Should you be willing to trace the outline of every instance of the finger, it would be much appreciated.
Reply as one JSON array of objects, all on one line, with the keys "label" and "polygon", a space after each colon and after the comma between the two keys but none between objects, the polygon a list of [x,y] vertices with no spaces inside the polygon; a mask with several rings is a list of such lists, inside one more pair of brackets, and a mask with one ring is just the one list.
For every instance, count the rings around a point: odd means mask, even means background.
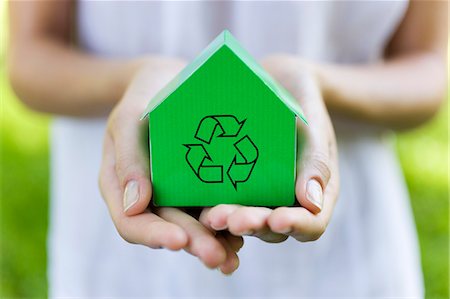
[{"label": "finger", "polygon": [[258,207],[240,207],[231,214],[228,219],[228,229],[232,234],[240,236],[245,235],[249,235],[257,237],[264,241],[274,243],[283,241],[287,239],[287,236],[277,233],[272,232],[267,224],[268,218],[272,212],[272,210],[268,208]]},{"label": "finger", "polygon": [[227,229],[233,234],[237,236],[249,235],[257,237],[267,242],[275,243],[276,242],[281,242],[287,239],[287,236],[271,232],[266,223],[267,217],[271,210],[267,208],[253,207],[244,207],[237,205],[219,205],[217,206],[206,210],[202,213],[200,220],[205,226],[216,230]]},{"label": "finger", "polygon": [[213,233],[206,228],[199,222],[196,219],[180,210],[175,208],[161,208],[156,211],[159,216],[167,221],[178,225],[184,229],[189,239],[188,245],[186,246],[185,250],[191,254],[197,257],[209,268],[216,268],[221,265],[226,261],[226,255],[227,257],[226,249],[216,238]]},{"label": "finger", "polygon": [[199,222],[203,225],[209,230],[212,232],[214,232],[216,231],[212,228],[210,223],[208,219],[208,216],[211,210],[211,208],[207,207],[208,208],[203,208],[198,219]]},{"label": "finger", "polygon": [[267,208],[253,207],[240,207],[233,212],[228,218],[228,229],[232,234],[237,235],[253,235],[257,231],[261,230],[265,227],[267,219],[271,212],[271,210]]},{"label": "finger", "polygon": [[[242,247],[244,243],[243,237],[239,236],[235,236],[230,233],[227,231],[222,231],[220,232],[219,232],[228,242],[231,248],[236,252],[238,252]],[[215,229],[211,227],[211,224],[208,218],[212,208],[204,208],[201,213],[199,218],[199,222],[201,223],[208,229],[215,234],[218,230]],[[224,217],[223,221],[225,225],[222,226],[226,226],[226,223],[227,219]]]},{"label": "finger", "polygon": [[219,235],[218,237],[217,235],[217,240],[221,243],[226,250],[226,259],[224,263],[219,266],[220,271],[224,274],[229,275],[233,273],[239,266],[239,257],[227,241],[223,236]]},{"label": "finger", "polygon": [[115,217],[116,228],[121,236],[123,238],[127,241],[134,244],[142,244],[154,249],[161,248],[166,248],[172,250],[179,250],[185,247],[188,243],[188,237],[181,227],[163,220],[155,214],[149,212],[145,212],[139,215],[131,216],[124,215],[121,217]]},{"label": "finger", "polygon": [[244,239],[243,238],[239,236],[235,236],[228,232],[223,232],[225,233],[219,234],[223,236],[228,243],[231,248],[234,252],[239,252],[239,250],[243,247],[244,243]]},{"label": "finger", "polygon": [[[108,131],[114,144],[115,150],[115,168],[123,195],[123,210],[128,215],[135,215],[141,213],[148,207],[152,194],[149,171],[149,161],[148,146],[147,142],[148,138],[148,127],[146,122],[141,122],[137,113],[130,107],[123,106],[113,112],[108,125]],[[123,99],[125,104],[127,99]]]},{"label": "finger", "polygon": [[152,248],[157,248],[164,247],[173,250],[178,250],[186,246],[188,241],[188,237],[182,228],[174,224],[169,223],[148,211],[136,216],[128,216],[123,212],[122,205],[122,191],[114,167],[115,163],[114,146],[109,135],[106,135],[104,145],[104,152],[99,177],[99,186],[103,197],[119,234],[128,242],[138,244],[142,244]]},{"label": "finger", "polygon": [[216,231],[225,230],[228,226],[227,222],[230,215],[241,206],[237,205],[225,204],[221,204],[214,207],[206,209],[203,211],[200,217],[200,221],[206,226]]},{"label": "finger", "polygon": [[275,209],[268,219],[268,224],[272,231],[289,235],[300,241],[310,241],[317,240],[322,235],[326,228],[327,223],[326,218],[321,215],[315,215],[311,213],[306,209],[302,207],[282,207]]}]

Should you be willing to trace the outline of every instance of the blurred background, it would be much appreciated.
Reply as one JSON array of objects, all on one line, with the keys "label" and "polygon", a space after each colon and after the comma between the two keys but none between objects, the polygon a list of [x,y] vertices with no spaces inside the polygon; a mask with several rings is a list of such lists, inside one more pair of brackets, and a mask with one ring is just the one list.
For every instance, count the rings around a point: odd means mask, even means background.
[{"label": "blurred background", "polygon": [[[7,18],[5,1],[0,3],[0,180],[0,233],[1,271],[0,298],[9,297],[45,297],[47,285],[46,276],[46,233],[48,222],[49,172],[49,125],[51,118],[31,111],[22,105],[13,94],[7,82],[5,59],[7,44]],[[397,138],[397,148],[409,189],[420,241],[427,298],[449,298],[449,212],[448,165],[448,104],[445,104],[437,117],[426,125],[415,130],[399,134]]]}]

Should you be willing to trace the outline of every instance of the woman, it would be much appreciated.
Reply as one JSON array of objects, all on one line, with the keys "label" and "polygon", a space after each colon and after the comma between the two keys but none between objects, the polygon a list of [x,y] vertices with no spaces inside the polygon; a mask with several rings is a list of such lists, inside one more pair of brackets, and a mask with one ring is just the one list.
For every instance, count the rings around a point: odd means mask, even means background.
[{"label": "woman", "polygon": [[[11,32],[10,77],[14,88],[23,101],[35,109],[56,114],[52,134],[52,205],[49,244],[49,276],[51,296],[95,297],[100,296],[152,296],[157,297],[222,296],[288,297],[292,296],[363,297],[423,297],[423,290],[417,242],[406,190],[397,163],[384,133],[388,129],[410,128],[426,121],[437,111],[445,91],[446,3],[398,2],[145,2],[42,2],[10,3]],[[203,210],[197,218],[173,208],[147,209],[151,195],[147,154],[139,142],[143,126],[137,119],[147,102],[224,28],[229,29],[272,75],[298,99],[311,123],[305,130],[307,141],[297,174],[296,195],[301,207],[271,209],[225,205]],[[228,275],[238,269],[230,278],[211,272],[188,254],[195,256],[209,268],[217,268]],[[166,250],[155,250],[127,244],[117,234],[112,224],[126,241]],[[110,214],[101,202],[96,183],[99,170],[100,189]],[[241,238],[250,235],[279,245],[265,244],[255,238]],[[341,192],[334,212],[339,185]],[[100,147],[104,134],[103,155]]]}]

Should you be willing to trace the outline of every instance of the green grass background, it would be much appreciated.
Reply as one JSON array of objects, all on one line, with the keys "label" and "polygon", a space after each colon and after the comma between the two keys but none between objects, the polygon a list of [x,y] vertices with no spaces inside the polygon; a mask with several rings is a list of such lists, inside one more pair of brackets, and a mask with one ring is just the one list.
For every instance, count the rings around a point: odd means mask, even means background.
[{"label": "green grass background", "polygon": [[[0,159],[1,168],[0,175],[0,237],[1,269],[0,298],[9,297],[45,297],[47,293],[46,266],[46,232],[48,224],[49,168],[49,117],[30,111],[17,100],[8,85],[5,70],[5,49],[7,44],[4,2],[0,2]],[[397,140],[397,148],[409,189],[419,235],[427,298],[448,298],[449,271],[449,261],[448,250],[449,242],[448,152],[448,105],[445,105],[437,117],[426,125],[406,133],[399,134]]]}]

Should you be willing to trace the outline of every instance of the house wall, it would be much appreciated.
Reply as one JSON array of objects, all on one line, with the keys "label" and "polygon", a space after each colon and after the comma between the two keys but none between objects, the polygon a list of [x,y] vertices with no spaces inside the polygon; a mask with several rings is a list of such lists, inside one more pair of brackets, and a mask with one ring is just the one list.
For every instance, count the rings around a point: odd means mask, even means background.
[{"label": "house wall", "polygon": [[[150,114],[151,155],[155,202],[160,204],[177,205],[214,205],[220,203],[237,203],[253,205],[288,205],[294,201],[294,188],[296,137],[295,116],[259,78],[226,47],[222,47],[201,67]],[[237,136],[232,138],[217,137],[221,132],[219,127],[209,145],[194,138],[200,122],[204,117],[214,115],[233,115],[240,121],[246,120]],[[198,179],[186,160],[187,149],[183,144],[202,144],[209,154],[212,161],[204,161],[205,165],[224,165],[223,183],[205,183]],[[234,143],[247,134],[258,150],[258,158],[247,181],[233,185],[226,173],[236,155],[236,163],[246,163],[236,149]]]}]

